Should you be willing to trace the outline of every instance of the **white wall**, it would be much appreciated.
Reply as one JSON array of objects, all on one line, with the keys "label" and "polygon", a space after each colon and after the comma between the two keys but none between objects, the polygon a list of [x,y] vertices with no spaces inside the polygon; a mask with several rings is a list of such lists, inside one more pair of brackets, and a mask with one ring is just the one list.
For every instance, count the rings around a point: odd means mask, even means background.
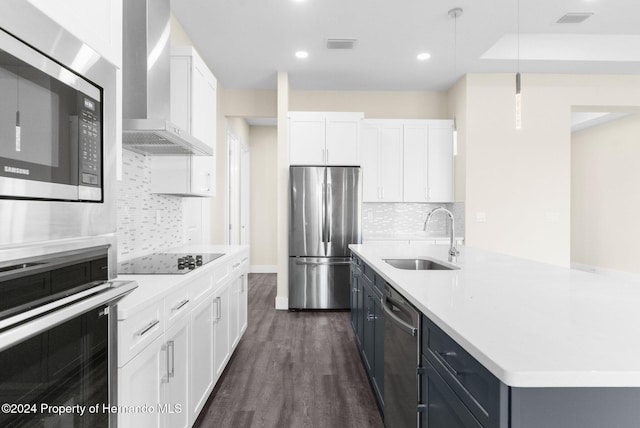
[{"label": "white wall", "polygon": [[596,267],[620,271],[640,273],[640,229],[637,224],[640,217],[640,194],[638,190],[640,179],[640,115],[636,114],[618,120],[577,132],[572,135],[571,150],[572,173],[571,180],[571,262]]},{"label": "white wall", "polygon": [[251,219],[250,223],[251,269],[255,272],[275,272],[277,263],[277,206],[276,202],[277,196],[277,174],[276,170],[277,160],[277,130],[275,126],[250,126],[249,141],[251,153]]},{"label": "white wall", "polygon": [[426,91],[300,91],[292,90],[290,98],[290,111],[343,111],[364,112],[366,118],[403,118],[446,119],[450,118],[447,109],[447,96],[446,92]]},{"label": "white wall", "polygon": [[[467,76],[466,87],[466,170],[465,174],[466,244],[498,252],[564,266],[570,265],[570,213],[571,151],[570,120],[572,106],[618,105],[623,106],[640,105],[640,76],[590,75],[546,75],[524,74],[522,78],[522,130],[516,131],[514,125],[514,105],[515,79],[513,74],[472,74]],[[485,213],[486,222],[476,220],[477,213]]]}]

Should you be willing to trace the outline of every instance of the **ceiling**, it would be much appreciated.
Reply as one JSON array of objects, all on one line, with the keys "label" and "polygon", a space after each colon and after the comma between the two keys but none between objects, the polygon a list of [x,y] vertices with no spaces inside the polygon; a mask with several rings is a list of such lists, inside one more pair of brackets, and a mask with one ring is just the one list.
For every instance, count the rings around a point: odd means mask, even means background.
[{"label": "ceiling", "polygon": [[[519,15],[516,0],[455,1],[397,0],[172,0],[173,13],[191,38],[196,48],[225,88],[276,89],[277,71],[288,71],[291,89],[299,90],[445,90],[465,73],[514,72],[518,70],[518,14],[520,41],[519,68],[522,73],[604,73],[640,74],[640,0],[520,0]],[[354,50],[326,50],[325,43],[327,38],[356,38],[357,42]],[[578,24],[559,24],[555,22],[568,12],[593,12],[593,16]],[[463,14],[455,20],[447,12],[455,7],[463,8]],[[299,50],[307,50],[309,58],[299,60],[293,54]],[[426,61],[417,61],[416,55],[428,51],[432,57]]]}]

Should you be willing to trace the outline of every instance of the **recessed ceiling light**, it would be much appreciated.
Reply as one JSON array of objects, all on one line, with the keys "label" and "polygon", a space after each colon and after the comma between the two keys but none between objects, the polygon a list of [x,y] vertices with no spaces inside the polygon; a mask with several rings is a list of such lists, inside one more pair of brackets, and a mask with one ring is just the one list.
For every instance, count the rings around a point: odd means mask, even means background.
[{"label": "recessed ceiling light", "polygon": [[304,59],[308,57],[309,55],[307,51],[297,51],[295,54],[296,57],[300,59]]},{"label": "recessed ceiling light", "polygon": [[420,61],[424,61],[428,60],[431,56],[429,53],[425,52],[424,52],[417,55],[417,59]]}]

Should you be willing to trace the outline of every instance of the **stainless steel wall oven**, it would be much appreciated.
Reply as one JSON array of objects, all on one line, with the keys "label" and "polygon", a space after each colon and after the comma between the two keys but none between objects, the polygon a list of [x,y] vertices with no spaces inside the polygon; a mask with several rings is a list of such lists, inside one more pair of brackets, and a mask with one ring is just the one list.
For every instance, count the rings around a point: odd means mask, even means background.
[{"label": "stainless steel wall oven", "polygon": [[0,416],[0,427],[114,427],[116,415],[111,415],[107,406],[116,403],[116,328],[115,303],[135,288],[135,282],[108,281],[107,247],[105,246],[0,263],[0,402],[3,406]]}]

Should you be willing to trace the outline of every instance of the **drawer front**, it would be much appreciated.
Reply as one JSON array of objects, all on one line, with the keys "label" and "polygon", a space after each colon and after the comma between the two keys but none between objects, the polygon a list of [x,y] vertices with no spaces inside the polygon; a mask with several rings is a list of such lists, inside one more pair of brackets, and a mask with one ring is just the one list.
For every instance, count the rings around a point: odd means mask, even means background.
[{"label": "drawer front", "polygon": [[164,302],[161,298],[161,300],[140,311],[128,318],[118,322],[118,366],[121,367],[132,358],[141,351],[156,338],[160,336],[164,330]]},{"label": "drawer front", "polygon": [[362,271],[367,281],[373,284],[374,280],[374,276],[375,274],[372,268],[365,263],[362,263]]},{"label": "drawer front", "polygon": [[422,421],[420,425],[424,428],[482,428],[481,424],[472,414],[429,362],[423,356],[422,361],[424,372],[422,375],[422,397],[421,401],[423,408],[420,417]]},{"label": "drawer front", "polygon": [[187,285],[179,286],[164,298],[164,317],[166,321],[165,329],[169,328],[175,320],[187,314],[194,305],[192,304],[191,287]]},{"label": "drawer front", "polygon": [[212,274],[207,274],[199,277],[192,281],[189,286],[190,296],[190,305],[193,309],[200,301],[213,291],[213,289],[215,278]]},{"label": "drawer front", "polygon": [[445,333],[426,317],[423,315],[423,353],[436,371],[482,424],[486,428],[499,428],[507,420],[506,405],[501,407],[501,402],[507,398],[507,388],[481,364]]},{"label": "drawer front", "polygon": [[384,294],[384,289],[386,282],[383,278],[376,273],[374,271],[374,280],[373,282],[375,286],[380,292],[380,293]]},{"label": "drawer front", "polygon": [[231,272],[232,260],[224,262],[224,264],[216,268],[214,272],[214,278],[215,284],[213,288],[217,290],[220,286],[224,285],[229,278]]}]

